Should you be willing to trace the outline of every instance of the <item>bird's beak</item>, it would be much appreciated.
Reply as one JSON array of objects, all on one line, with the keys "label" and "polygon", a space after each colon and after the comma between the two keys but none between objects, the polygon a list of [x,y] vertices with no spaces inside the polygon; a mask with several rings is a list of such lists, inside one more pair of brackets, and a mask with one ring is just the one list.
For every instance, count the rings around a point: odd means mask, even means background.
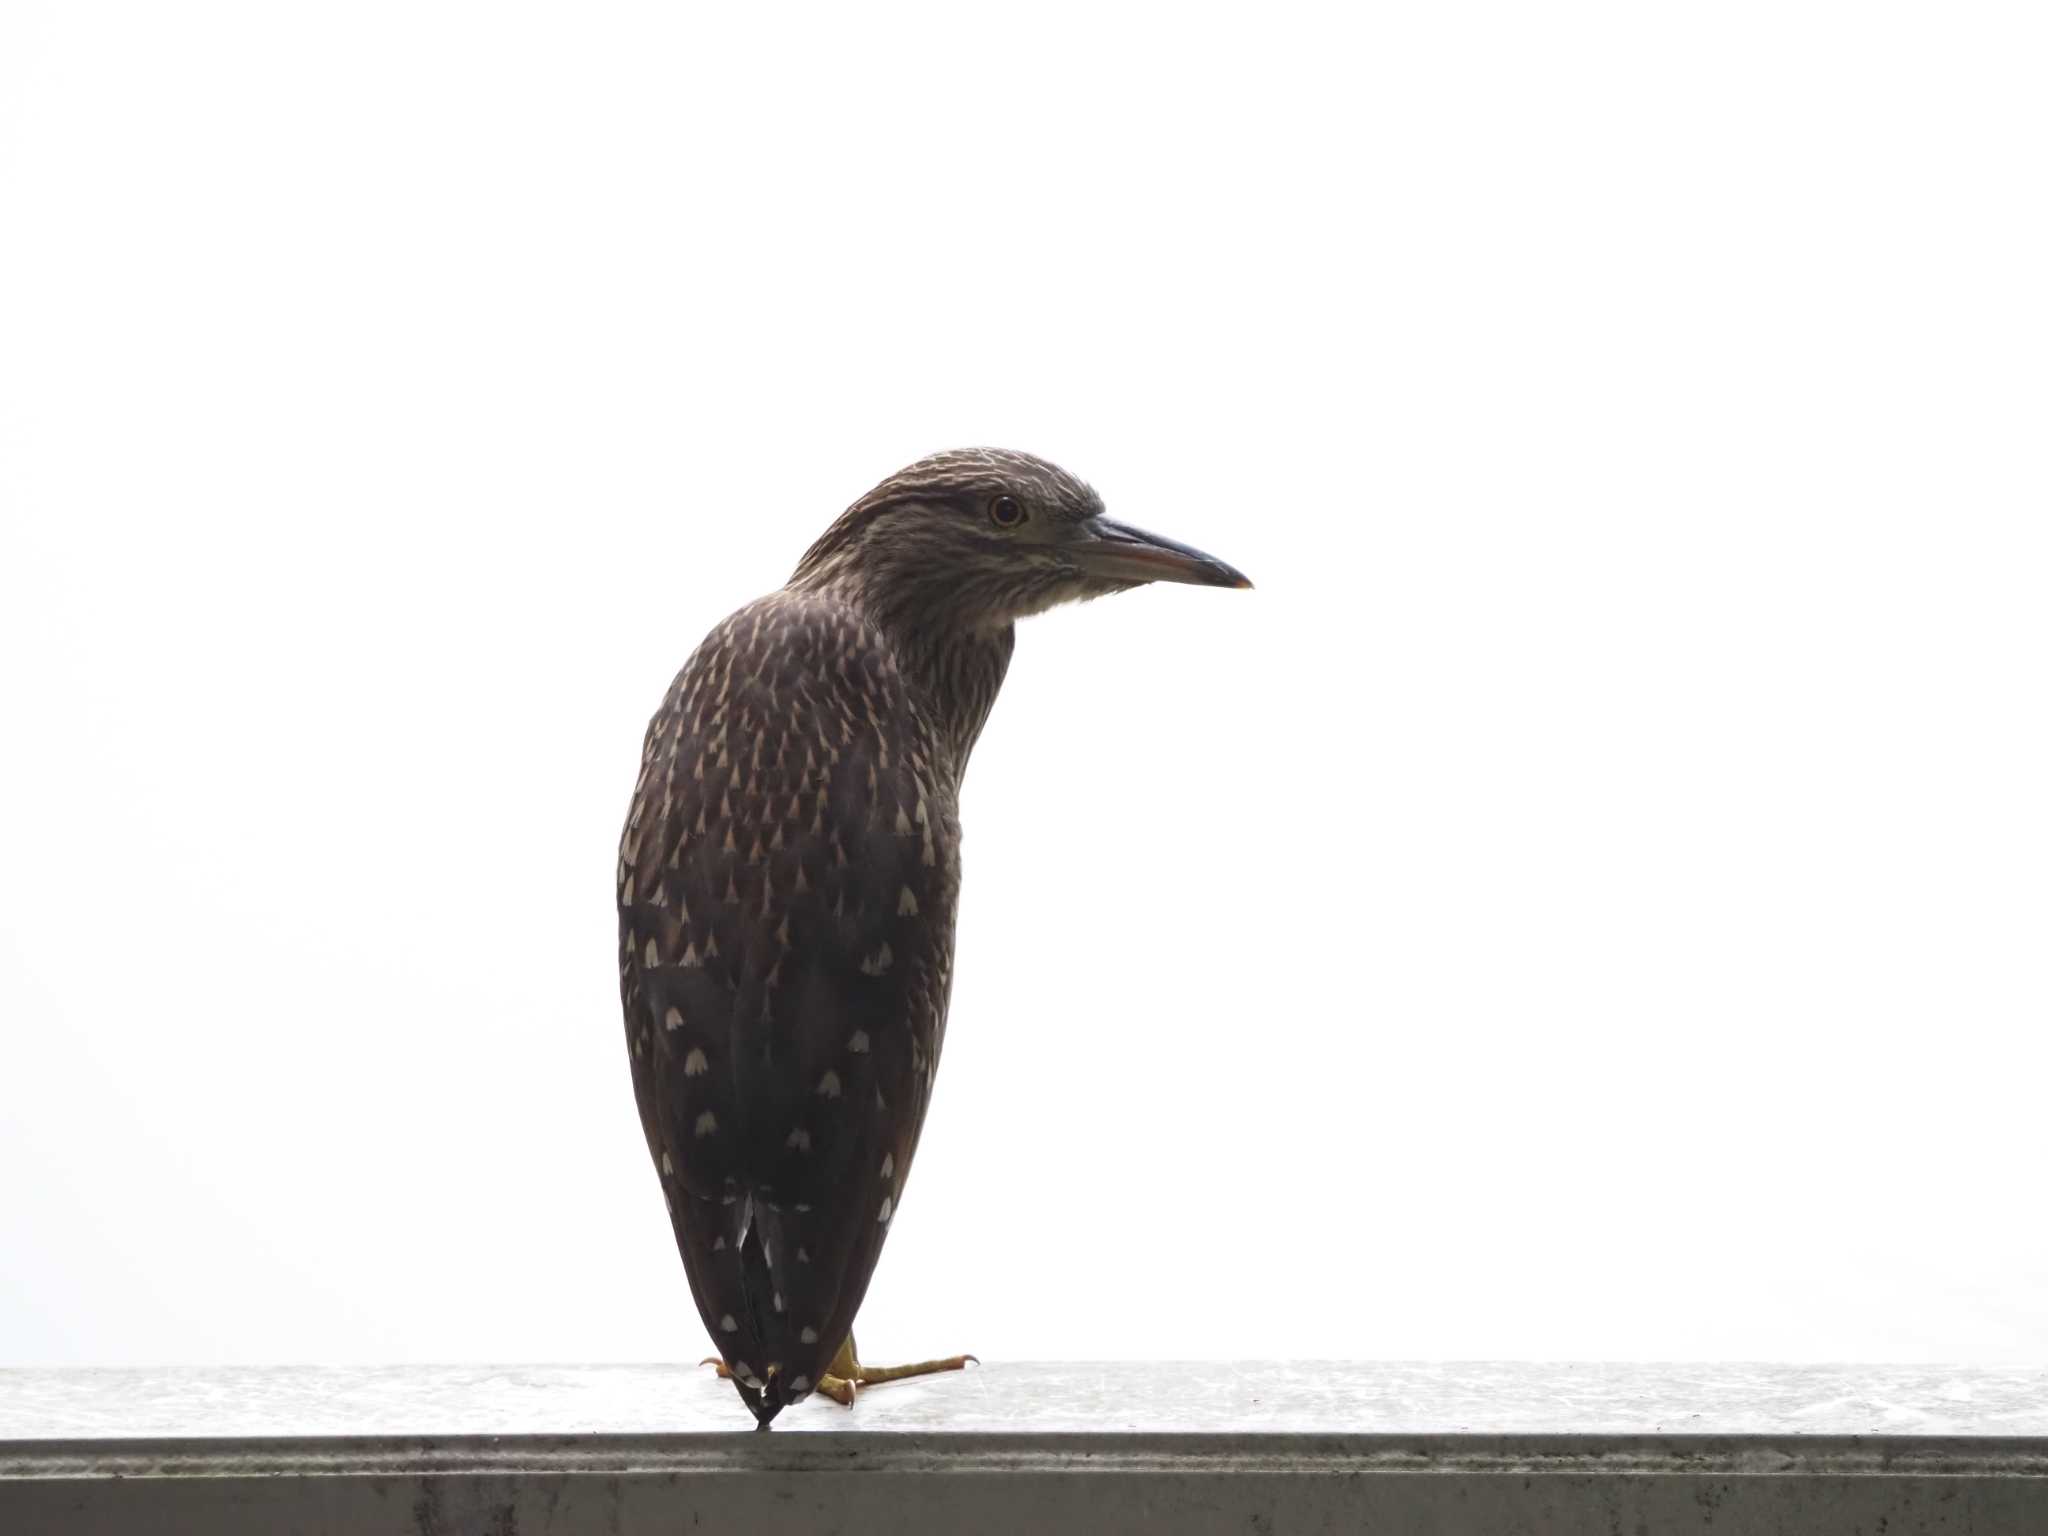
[{"label": "bird's beak", "polygon": [[1076,541],[1068,550],[1085,574],[1119,582],[1145,582],[1162,581],[1243,589],[1253,585],[1241,572],[1206,553],[1155,534],[1097,516],[1080,524]]}]

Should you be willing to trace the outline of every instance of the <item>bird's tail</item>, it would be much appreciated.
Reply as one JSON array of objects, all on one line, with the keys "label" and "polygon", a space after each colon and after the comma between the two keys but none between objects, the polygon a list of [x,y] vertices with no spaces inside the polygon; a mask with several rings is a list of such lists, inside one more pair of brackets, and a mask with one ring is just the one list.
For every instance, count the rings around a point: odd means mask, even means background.
[{"label": "bird's tail", "polygon": [[[785,1231],[783,1215],[749,1193],[740,1193],[732,1203],[701,1201],[700,1211],[713,1227],[695,1247],[711,1262],[697,1290],[698,1305],[738,1393],[763,1430],[788,1405],[811,1395],[822,1372],[816,1328],[800,1326],[799,1319],[810,1311],[784,1292],[799,1289],[799,1276],[790,1273],[798,1239]],[[786,1255],[775,1252],[784,1243],[792,1245]]]}]

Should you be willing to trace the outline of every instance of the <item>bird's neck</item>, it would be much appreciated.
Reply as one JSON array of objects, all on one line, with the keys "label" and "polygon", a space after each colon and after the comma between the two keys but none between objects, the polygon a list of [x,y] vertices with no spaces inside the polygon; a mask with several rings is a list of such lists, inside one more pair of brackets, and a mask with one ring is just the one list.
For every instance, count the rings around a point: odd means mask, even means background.
[{"label": "bird's neck", "polygon": [[956,778],[963,773],[1006,675],[1015,640],[1014,624],[978,624],[975,609],[951,600],[953,593],[897,592],[884,582],[831,582],[832,593],[858,609],[883,632],[909,686],[950,752]]},{"label": "bird's neck", "polygon": [[1014,626],[1006,624],[996,629],[932,628],[907,625],[895,628],[884,624],[908,679],[922,698],[951,751],[956,776],[963,776],[967,761],[986,722],[1004,678],[1014,646]]}]

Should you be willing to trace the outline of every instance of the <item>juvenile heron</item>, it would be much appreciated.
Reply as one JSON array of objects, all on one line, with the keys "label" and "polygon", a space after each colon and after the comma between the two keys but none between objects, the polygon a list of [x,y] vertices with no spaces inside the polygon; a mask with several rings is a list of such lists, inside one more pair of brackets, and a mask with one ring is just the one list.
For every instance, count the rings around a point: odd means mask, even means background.
[{"label": "juvenile heron", "polygon": [[1016,620],[1061,604],[1157,581],[1248,588],[1241,573],[1203,553],[1110,520],[1094,490],[1056,466],[1023,453],[981,449],[935,454],[893,475],[849,507],[808,550],[787,585],[720,622],[685,664],[649,725],[617,870],[623,1008],[636,1098],[694,1300],[728,1374],[761,1427],[816,1389],[849,1403],[858,1384],[961,1365],[966,1356],[883,1370],[859,1365],[850,1333],[912,1167],[945,1032],[960,874],[958,796],[964,770],[1010,663]]}]

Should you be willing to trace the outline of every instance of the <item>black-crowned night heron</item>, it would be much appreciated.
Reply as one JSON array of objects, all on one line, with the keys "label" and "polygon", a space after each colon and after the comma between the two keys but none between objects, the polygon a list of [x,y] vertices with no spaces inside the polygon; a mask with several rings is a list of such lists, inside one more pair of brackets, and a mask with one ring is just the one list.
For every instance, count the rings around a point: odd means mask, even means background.
[{"label": "black-crowned night heron", "polygon": [[941,453],[905,468],[856,501],[813,545],[786,586],[724,619],[689,658],[650,724],[618,866],[622,998],[637,1104],[696,1304],[729,1375],[761,1426],[816,1389],[848,1402],[858,1384],[961,1365],[966,1356],[885,1370],[859,1365],[850,1334],[911,1169],[943,1041],[950,986],[959,867],[958,795],[967,761],[1007,671],[1018,618],[1156,580],[1246,588],[1246,578],[1211,556],[1109,520],[1095,491],[1052,464],[1021,453],[982,449]]}]

